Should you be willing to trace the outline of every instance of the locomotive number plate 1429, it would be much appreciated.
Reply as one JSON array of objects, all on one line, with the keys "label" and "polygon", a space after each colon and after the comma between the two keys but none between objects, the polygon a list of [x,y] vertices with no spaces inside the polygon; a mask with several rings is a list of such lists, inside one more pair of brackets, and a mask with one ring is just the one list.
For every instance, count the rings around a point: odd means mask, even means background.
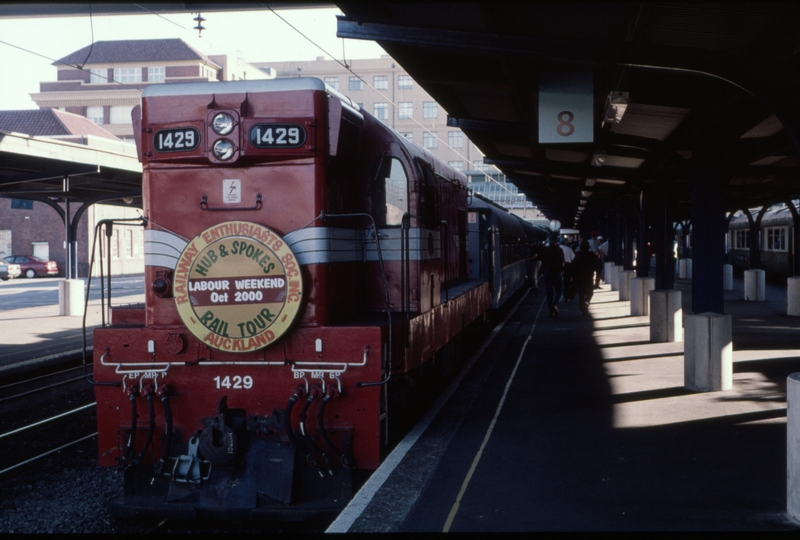
[{"label": "locomotive number plate 1429", "polygon": [[156,133],[153,140],[155,150],[162,153],[191,151],[197,148],[200,142],[200,134],[198,130],[191,127],[173,129],[161,130]]},{"label": "locomotive number plate 1429", "polygon": [[257,148],[297,148],[305,144],[306,138],[306,132],[303,126],[296,124],[260,123],[252,126],[249,131],[249,139],[251,144]]}]

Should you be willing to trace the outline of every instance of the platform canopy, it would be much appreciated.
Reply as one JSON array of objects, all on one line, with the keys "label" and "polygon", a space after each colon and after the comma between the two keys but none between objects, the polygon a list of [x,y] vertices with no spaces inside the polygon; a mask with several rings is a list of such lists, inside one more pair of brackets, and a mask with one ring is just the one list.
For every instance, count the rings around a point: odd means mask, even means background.
[{"label": "platform canopy", "polygon": [[[338,21],[338,36],[377,41],[448,113],[448,124],[462,129],[486,156],[485,163],[496,166],[551,219],[557,219],[565,226],[577,226],[623,206],[638,207],[641,194],[654,187],[659,178],[666,180],[677,220],[691,218],[689,167],[693,156],[709,155],[724,166],[731,179],[725,192],[726,211],[772,204],[781,200],[800,198],[798,158],[800,123],[800,27],[800,3],[681,3],[533,2],[529,3],[385,4],[367,3],[337,4],[345,16]],[[570,93],[569,79],[587,73],[592,103],[588,142],[570,142],[571,116],[578,120],[579,105],[548,104],[548,91],[561,85]],[[560,128],[563,141],[549,135]]]},{"label": "platform canopy", "polygon": [[0,131],[0,196],[14,198],[34,200],[45,198],[61,201],[80,202],[102,202],[109,204],[141,206],[141,188],[142,168],[133,145],[89,136],[85,144],[64,141],[47,137],[33,137],[26,134]]},{"label": "platform canopy", "polygon": [[[549,218],[574,227],[583,226],[618,208],[637,208],[642,197],[660,183],[673,200],[675,220],[691,219],[690,166],[698,155],[713,156],[731,178],[725,190],[726,211],[762,206],[800,197],[798,161],[800,125],[800,4],[791,2],[649,3],[620,2],[444,3],[363,3],[335,3],[344,14],[337,24],[339,37],[377,41],[447,112],[449,125],[462,129],[486,156],[485,163],[496,166]],[[0,4],[0,17],[88,14],[89,4]],[[148,10],[163,13],[248,9],[248,4],[148,4]],[[143,9],[136,4],[90,4],[93,14],[138,13]],[[589,98],[589,107],[547,101],[561,89]],[[332,4],[303,3],[270,5],[274,7],[328,7]]]}]

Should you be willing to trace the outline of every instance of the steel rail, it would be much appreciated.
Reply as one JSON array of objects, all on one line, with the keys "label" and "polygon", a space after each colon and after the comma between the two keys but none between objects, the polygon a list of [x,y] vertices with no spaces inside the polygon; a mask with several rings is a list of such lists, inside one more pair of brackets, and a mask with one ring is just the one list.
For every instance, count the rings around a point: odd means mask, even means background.
[{"label": "steel rail", "polygon": [[16,469],[37,460],[84,441],[97,436],[98,432],[94,432],[94,433],[86,436],[79,439],[66,444],[42,454],[2,470],[0,470],[0,476],[8,472]]},{"label": "steel rail", "polygon": [[[94,402],[63,413],[17,429],[6,433],[0,434],[0,441],[4,438],[24,432],[30,429],[44,425],[90,408],[96,406],[96,402]],[[1,475],[4,471],[0,471]]]}]

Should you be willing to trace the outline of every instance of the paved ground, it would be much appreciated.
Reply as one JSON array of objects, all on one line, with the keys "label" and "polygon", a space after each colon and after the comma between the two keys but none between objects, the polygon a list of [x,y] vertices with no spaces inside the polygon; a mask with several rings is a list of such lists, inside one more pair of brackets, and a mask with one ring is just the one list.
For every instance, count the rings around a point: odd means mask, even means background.
[{"label": "paved ground", "polygon": [[[27,369],[61,358],[80,354],[83,349],[84,334],[82,329],[84,324],[84,316],[59,316],[58,278],[39,279],[17,279],[0,283],[0,375]],[[142,275],[119,279],[112,290],[112,304],[116,306],[144,301]],[[99,283],[93,279],[88,309],[86,313],[86,338],[89,348],[92,343],[92,329],[100,325],[102,320]]]},{"label": "paved ground", "polygon": [[[596,294],[589,318],[581,316],[574,301],[561,306],[561,317],[552,320],[542,306],[543,292],[529,294],[459,381],[411,435],[420,438],[403,442],[384,468],[378,471],[330,530],[353,531],[523,531],[800,530],[786,515],[786,376],[800,370],[800,318],[786,316],[785,288],[767,286],[767,302],[744,302],[741,280],[736,280],[736,290],[726,293],[726,312],[733,315],[734,389],[726,392],[692,393],[683,388],[683,343],[649,343],[648,317],[630,317],[630,307],[606,286]],[[0,309],[0,371],[14,370],[82,348],[82,317],[59,317],[57,305]],[[114,305],[142,301],[141,291],[115,292]],[[99,300],[91,300],[87,318],[88,328],[100,324]],[[684,313],[691,309],[690,281],[678,280],[676,287],[683,292]],[[0,291],[0,303],[27,292],[6,287]]]},{"label": "paved ground", "polygon": [[[386,463],[398,463],[392,471],[379,471],[354,502],[329,530],[357,532],[594,531],[667,531],[800,530],[786,513],[786,376],[800,370],[800,319],[786,317],[785,290],[769,286],[768,302],[744,302],[739,281],[736,290],[726,293],[726,311],[734,316],[734,389],[725,392],[693,393],[683,388],[683,343],[649,343],[648,317],[630,317],[630,306],[606,286],[596,294],[589,318],[581,316],[574,301],[561,306],[561,317],[552,320],[543,307],[543,293],[529,295],[438,411],[409,452]],[[689,281],[679,281],[686,312],[691,305]]]}]

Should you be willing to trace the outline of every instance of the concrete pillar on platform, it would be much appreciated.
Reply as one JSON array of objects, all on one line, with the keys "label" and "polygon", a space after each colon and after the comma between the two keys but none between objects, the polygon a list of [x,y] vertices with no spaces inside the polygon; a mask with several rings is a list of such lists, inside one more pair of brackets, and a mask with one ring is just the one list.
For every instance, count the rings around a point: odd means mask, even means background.
[{"label": "concrete pillar on platform", "polygon": [[615,262],[604,262],[604,282],[608,284],[612,284],[612,273],[615,266]]},{"label": "concrete pillar on platform", "polygon": [[58,285],[59,297],[59,316],[83,316],[85,303],[84,284],[83,280],[77,279],[67,279],[59,281]]},{"label": "concrete pillar on platform", "polygon": [[649,292],[650,304],[650,342],[683,342],[683,321],[681,292],[677,290],[654,290]]},{"label": "concrete pillar on platform", "polygon": [[611,291],[618,291],[618,268],[614,263],[609,267],[609,271],[608,275],[610,278],[609,282],[611,286]]},{"label": "concrete pillar on platform", "polygon": [[723,289],[727,291],[733,290],[733,266],[730,264],[723,264]]},{"label": "concrete pillar on platform", "polygon": [[619,296],[619,301],[629,301],[631,297],[630,289],[630,285],[631,279],[635,278],[635,271],[629,270],[621,270],[618,274]]},{"label": "concrete pillar on platform", "polygon": [[620,287],[620,275],[619,277],[620,272],[624,270],[624,265],[616,265],[611,268],[612,279],[611,284],[611,291],[619,291]]},{"label": "concrete pillar on platform", "polygon": [[790,316],[800,316],[800,277],[789,277],[787,281],[787,314]]},{"label": "concrete pillar on platform", "polygon": [[728,314],[708,313],[686,315],[685,322],[684,372],[685,387],[690,390],[706,392],[730,390],[732,386],[732,316]]},{"label": "concrete pillar on platform", "polygon": [[744,301],[766,301],[765,288],[765,271],[760,269],[752,269],[744,271]]},{"label": "concrete pillar on platform", "polygon": [[631,316],[646,316],[650,315],[650,291],[653,291],[655,287],[655,279],[647,277],[637,277],[630,280],[630,304]]},{"label": "concrete pillar on platform", "polygon": [[679,279],[692,279],[692,259],[679,259]]},{"label": "concrete pillar on platform", "polygon": [[787,512],[793,520],[800,521],[800,373],[793,373],[787,379],[787,389],[786,393],[787,403]]}]

